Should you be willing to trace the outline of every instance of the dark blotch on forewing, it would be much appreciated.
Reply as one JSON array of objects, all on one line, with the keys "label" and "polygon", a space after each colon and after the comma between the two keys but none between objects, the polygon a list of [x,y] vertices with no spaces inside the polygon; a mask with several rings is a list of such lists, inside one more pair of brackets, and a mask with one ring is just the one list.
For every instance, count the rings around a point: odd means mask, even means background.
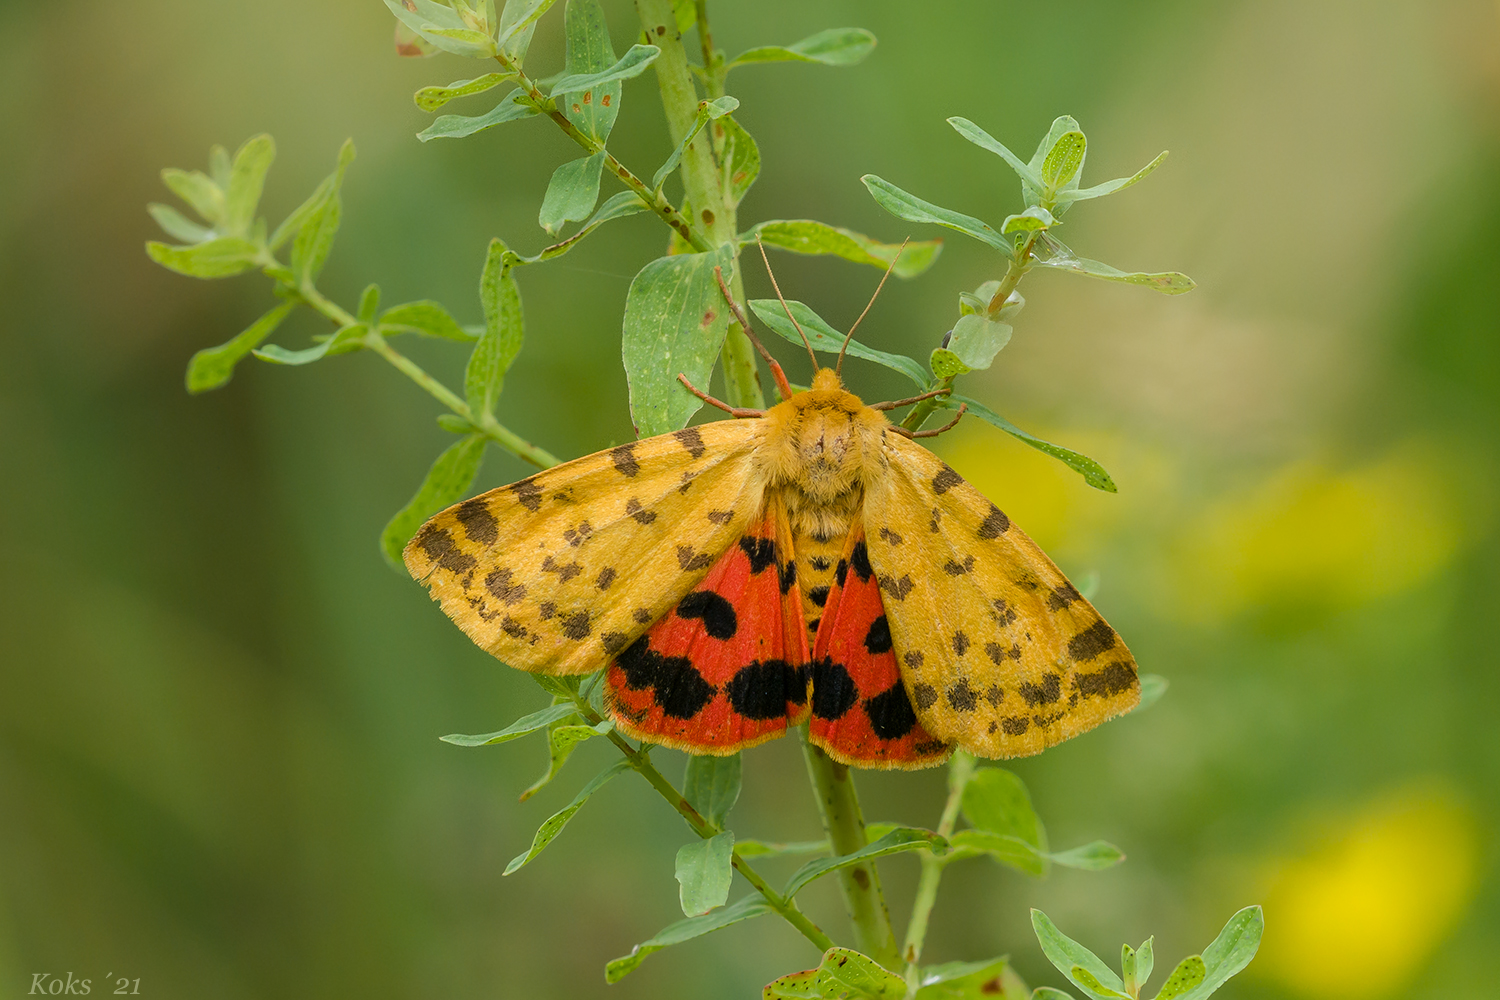
[{"label": "dark blotch on forewing", "polygon": [[700,430],[694,426],[673,432],[673,436],[691,455],[695,459],[701,458],[706,451]]},{"label": "dark blotch on forewing", "polygon": [[1112,628],[1101,619],[1084,631],[1075,636],[1069,642],[1068,651],[1073,660],[1082,661],[1092,660],[1113,647],[1116,643],[1116,634]]},{"label": "dark blotch on forewing", "polygon": [[640,466],[634,455],[634,444],[627,444],[612,449],[610,455],[616,470],[628,478],[632,478],[640,472]]},{"label": "dark blotch on forewing", "polygon": [[497,523],[483,498],[476,497],[461,504],[455,513],[456,517],[464,527],[465,533],[469,540],[485,546],[493,545],[498,537]]},{"label": "dark blotch on forewing", "polygon": [[1077,673],[1073,676],[1073,683],[1079,694],[1085,697],[1113,697],[1133,689],[1137,683],[1137,676],[1133,666],[1124,662],[1115,662],[1106,665],[1097,672]]}]

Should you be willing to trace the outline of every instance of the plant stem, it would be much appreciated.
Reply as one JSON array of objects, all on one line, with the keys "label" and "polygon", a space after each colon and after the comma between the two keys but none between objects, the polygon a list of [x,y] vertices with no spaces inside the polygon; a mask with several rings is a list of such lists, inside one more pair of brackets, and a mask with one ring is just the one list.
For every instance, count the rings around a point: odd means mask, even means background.
[{"label": "plant stem", "polygon": [[[696,834],[705,840],[722,832],[699,814],[680,792],[654,765],[645,751],[634,747],[613,728],[607,736],[630,762],[632,767],[681,815]],[[821,952],[834,946],[832,940],[797,907],[796,903],[776,892],[755,869],[736,852],[732,857],[732,865],[763,897],[772,908],[802,934]],[[574,701],[580,715],[592,725],[597,725],[602,719],[583,698],[575,696]]]},{"label": "plant stem", "polygon": [[[808,742],[804,728],[800,733],[809,774],[834,855],[846,855],[867,846],[868,840],[864,820],[849,768],[832,760],[820,749]],[[900,967],[900,958],[876,868],[873,861],[839,870],[838,878],[854,930],[857,949],[892,971]]]},{"label": "plant stem", "polygon": [[[1031,267],[1031,253],[1039,237],[1038,232],[1032,232],[1008,261],[1007,270],[996,292],[988,304],[988,310],[991,315],[996,315]],[[901,422],[901,426],[909,430],[917,430],[938,406],[939,402],[936,398],[926,400],[914,407]],[[947,388],[952,386],[953,376],[941,380],[932,388]]]},{"label": "plant stem", "polygon": [[[635,0],[642,28],[662,53],[653,64],[672,143],[679,144],[696,122],[699,99],[671,0]],[[692,207],[694,228],[702,227],[708,250],[736,240],[736,212],[724,201],[719,171],[712,152],[712,126],[701,132],[685,149],[679,168],[684,187],[684,204]],[[731,321],[721,355],[729,402],[738,407],[761,408],[765,403],[752,346],[738,324]],[[710,37],[705,2],[698,7],[700,35]],[[737,298],[743,298],[742,283],[736,266],[730,288]]]},{"label": "plant stem", "polygon": [[[940,880],[947,862],[927,851],[920,854],[921,871],[912,913],[908,926],[902,957],[906,963],[905,976],[908,987],[907,998],[914,997],[918,985],[919,969],[918,964]],[[957,750],[950,765],[949,776],[949,794],[936,831],[945,838],[951,836],[962,801],[962,794],[975,769],[975,758],[961,750]]]},{"label": "plant stem", "polygon": [[[359,343],[378,354],[444,405],[463,418],[503,449],[542,468],[547,468],[560,464],[560,460],[549,452],[527,441],[501,424],[489,413],[477,418],[465,401],[407,357],[394,349],[376,329],[371,328]],[[357,323],[356,318],[309,284],[291,289],[307,305],[342,328]]]}]

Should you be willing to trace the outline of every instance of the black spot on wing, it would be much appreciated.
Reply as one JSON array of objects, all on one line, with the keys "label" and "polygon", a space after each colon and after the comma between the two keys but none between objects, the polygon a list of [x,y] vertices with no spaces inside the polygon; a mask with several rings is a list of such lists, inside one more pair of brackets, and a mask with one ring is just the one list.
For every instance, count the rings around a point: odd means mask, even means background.
[{"label": "black spot on wing", "polygon": [[572,547],[579,547],[593,532],[593,528],[587,521],[583,521],[574,527],[563,530],[564,537]]},{"label": "black spot on wing", "polygon": [[1047,675],[1040,684],[1034,684],[1029,682],[1021,683],[1017,688],[1018,693],[1025,699],[1028,705],[1033,708],[1040,704],[1053,704],[1060,700],[1061,696],[1060,678],[1056,675]]},{"label": "black spot on wing", "polygon": [[1116,643],[1116,634],[1112,628],[1101,619],[1084,631],[1073,637],[1069,642],[1068,648],[1070,656],[1079,661],[1091,660],[1113,647]]},{"label": "black spot on wing", "polygon": [[714,510],[707,513],[706,517],[710,522],[721,526],[728,523],[734,516],[734,510],[723,511]]},{"label": "black spot on wing", "polygon": [[878,655],[888,652],[892,649],[892,637],[886,615],[882,614],[875,619],[871,624],[864,639],[864,644],[868,652],[874,655]]},{"label": "black spot on wing", "polygon": [[1081,595],[1070,582],[1065,581],[1062,585],[1054,590],[1047,600],[1047,605],[1050,610],[1057,611],[1067,608],[1074,602],[1081,599]]},{"label": "black spot on wing", "polygon": [[657,517],[656,512],[645,509],[638,498],[631,497],[627,502],[625,508],[626,513],[641,525],[648,525],[654,522]]},{"label": "black spot on wing", "polygon": [[820,572],[826,571],[830,568],[832,564],[826,557],[820,556],[810,556],[808,559],[808,564],[812,570]]},{"label": "black spot on wing", "polygon": [[1004,513],[991,503],[990,511],[977,530],[978,537],[986,540],[995,538],[1009,530],[1010,522]]},{"label": "black spot on wing", "polygon": [[887,575],[879,578],[879,588],[898,600],[903,600],[913,590],[915,585],[909,574],[904,574],[898,581]]},{"label": "black spot on wing", "polygon": [[924,683],[919,683],[913,686],[913,694],[918,708],[925,710],[937,701],[938,693],[934,686]]},{"label": "black spot on wing", "polygon": [[722,596],[711,590],[689,592],[679,603],[676,610],[677,615],[684,619],[701,619],[706,633],[713,638],[725,640],[733,637],[737,630],[737,617],[733,606]]},{"label": "black spot on wing", "polygon": [[889,544],[893,546],[901,545],[903,542],[903,537],[899,534],[886,527],[882,527],[878,535]]},{"label": "black spot on wing", "polygon": [[908,667],[914,669],[920,668],[923,664],[924,660],[924,654],[919,651],[912,650],[905,653],[902,658],[904,664]]},{"label": "black spot on wing", "polygon": [[956,560],[950,559],[943,567],[946,574],[952,576],[964,575],[972,572],[975,564],[975,556],[969,555],[960,562]]},{"label": "black spot on wing", "polygon": [[601,636],[601,642],[607,655],[613,656],[626,646],[628,639],[625,633],[615,632],[609,632]]},{"label": "black spot on wing", "polygon": [[640,624],[648,624],[652,622],[655,617],[649,609],[639,608],[632,612],[632,617],[634,621]]},{"label": "black spot on wing", "polygon": [[556,605],[551,602],[544,602],[538,606],[538,615],[544,621],[552,619],[556,615],[557,611]]},{"label": "black spot on wing", "polygon": [[628,478],[632,478],[639,473],[640,467],[633,453],[634,443],[619,446],[610,451],[613,464],[617,471]]},{"label": "black spot on wing", "polygon": [[544,558],[541,569],[545,572],[556,573],[560,584],[564,584],[582,572],[582,566],[576,562],[565,564],[559,564],[549,555]]},{"label": "black spot on wing", "polygon": [[592,633],[588,611],[579,611],[574,613],[562,615],[559,620],[562,626],[563,634],[568,638],[575,641],[580,641]]},{"label": "black spot on wing", "polygon": [[612,567],[606,567],[601,570],[596,579],[596,588],[600,590],[604,590],[608,589],[617,577],[617,571]]},{"label": "black spot on wing", "polygon": [[808,599],[814,604],[819,607],[825,607],[831,589],[827,586],[819,586],[813,588],[807,592]]},{"label": "black spot on wing", "polygon": [[964,632],[959,631],[954,633],[951,640],[952,647],[956,655],[963,656],[966,652],[970,645],[970,641]]},{"label": "black spot on wing", "polygon": [[737,671],[726,686],[726,694],[731,705],[737,712],[753,720],[761,721],[784,717],[788,714],[788,702],[801,705],[806,699],[806,672],[780,660],[770,660],[765,662],[755,661]]},{"label": "black spot on wing", "polygon": [[940,495],[945,493],[950,489],[964,482],[961,476],[945,464],[932,480],[931,485],[933,492]]},{"label": "black spot on wing", "polygon": [[796,568],[795,563],[790,562],[778,566],[779,579],[778,580],[779,588],[782,594],[788,593],[795,582],[797,578]]},{"label": "black spot on wing", "polygon": [[1073,684],[1082,696],[1111,697],[1130,691],[1137,683],[1136,672],[1128,663],[1122,662],[1109,663],[1097,672],[1074,674]]},{"label": "black spot on wing", "polygon": [[822,719],[835,720],[842,717],[857,701],[858,693],[853,681],[845,667],[826,657],[812,665],[812,713]]},{"label": "black spot on wing", "polygon": [[455,516],[463,524],[466,536],[472,541],[485,546],[493,545],[498,537],[497,522],[483,499],[477,497],[464,502],[458,509]]},{"label": "black spot on wing", "polygon": [[888,691],[864,701],[864,707],[876,736],[884,740],[900,739],[910,733],[917,723],[916,715],[902,683],[898,680]]},{"label": "black spot on wing", "polygon": [[695,571],[707,568],[713,563],[713,557],[707,553],[696,553],[691,546],[678,546],[676,551],[681,570],[685,572]]},{"label": "black spot on wing", "polygon": [[542,504],[541,489],[535,481],[535,477],[528,477],[509,486],[508,489],[514,492],[517,496],[517,502],[533,513],[537,511]]},{"label": "black spot on wing", "polygon": [[512,582],[513,574],[509,568],[502,568],[491,572],[484,581],[486,588],[498,599],[508,605],[514,605],[524,598],[527,588],[521,584]]},{"label": "black spot on wing", "polygon": [[873,574],[873,569],[869,561],[868,550],[865,542],[862,540],[853,547],[850,558],[849,565],[859,576],[862,582],[868,582]]},{"label": "black spot on wing", "polygon": [[1026,733],[1031,722],[1026,716],[1005,717],[1001,721],[1001,728],[1007,735],[1018,736]]},{"label": "black spot on wing", "polygon": [[964,712],[973,712],[977,706],[979,695],[969,684],[967,678],[960,678],[957,682],[949,687],[945,693],[949,704],[956,710]]},{"label": "black spot on wing", "polygon": [[775,545],[773,539],[746,535],[741,538],[739,544],[749,560],[751,574],[756,575],[763,571],[774,562],[776,558]]},{"label": "black spot on wing", "polygon": [[699,428],[691,427],[673,432],[673,436],[691,455],[695,459],[701,458],[706,449]]}]

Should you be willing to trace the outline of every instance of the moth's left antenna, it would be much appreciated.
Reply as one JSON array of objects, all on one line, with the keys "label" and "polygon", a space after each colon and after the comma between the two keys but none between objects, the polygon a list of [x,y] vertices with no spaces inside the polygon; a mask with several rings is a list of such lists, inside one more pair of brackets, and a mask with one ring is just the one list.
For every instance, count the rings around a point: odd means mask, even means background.
[{"label": "moth's left antenna", "polygon": [[757,244],[763,259],[769,277],[779,300],[787,317],[799,334],[808,351],[814,372],[819,371],[819,365],[812,347],[807,336],[792,314],[787,303],[780,290],[772,269],[762,241],[757,234]]},{"label": "moth's left antenna", "polygon": [[838,357],[835,372],[841,374],[841,368],[845,353],[854,333],[875,301],[894,268],[911,237],[907,237],[900,246],[868,303],[846,335]]},{"label": "moth's left antenna", "polygon": [[716,281],[728,306],[757,351],[767,363],[771,371],[779,393],[783,399],[791,398],[793,392],[781,366],[760,342],[724,280],[721,266],[715,266],[714,271]]}]

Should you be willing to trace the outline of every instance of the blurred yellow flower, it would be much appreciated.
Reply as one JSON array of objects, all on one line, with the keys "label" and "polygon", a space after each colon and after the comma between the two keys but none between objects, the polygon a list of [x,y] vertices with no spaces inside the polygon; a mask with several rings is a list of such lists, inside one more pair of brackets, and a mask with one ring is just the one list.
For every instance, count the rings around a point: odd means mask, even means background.
[{"label": "blurred yellow flower", "polygon": [[1402,991],[1462,916],[1477,885],[1477,829],[1472,813],[1452,795],[1430,789],[1409,788],[1388,795],[1341,819],[1336,839],[1304,856],[1274,864],[1271,885],[1265,900],[1266,934],[1255,968],[1258,974],[1279,980],[1300,994],[1325,1000],[1386,997]]}]

